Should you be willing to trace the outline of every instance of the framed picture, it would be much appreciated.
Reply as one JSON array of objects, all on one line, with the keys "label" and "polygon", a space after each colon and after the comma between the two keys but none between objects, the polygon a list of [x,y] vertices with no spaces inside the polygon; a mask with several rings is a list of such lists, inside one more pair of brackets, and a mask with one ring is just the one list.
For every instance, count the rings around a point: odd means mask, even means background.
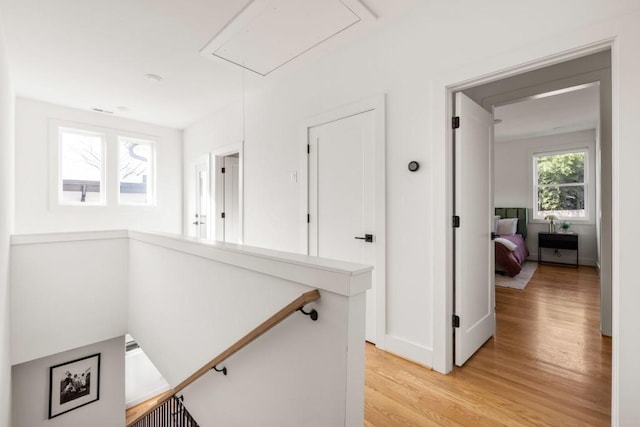
[{"label": "framed picture", "polygon": [[99,400],[100,366],[100,355],[99,353],[50,367],[49,419],[50,419],[80,407]]}]

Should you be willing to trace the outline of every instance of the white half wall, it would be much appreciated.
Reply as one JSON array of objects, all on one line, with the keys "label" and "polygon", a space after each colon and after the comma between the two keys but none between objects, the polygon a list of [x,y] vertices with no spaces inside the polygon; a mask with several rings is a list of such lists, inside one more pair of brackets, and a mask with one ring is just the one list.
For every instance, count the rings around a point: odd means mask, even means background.
[{"label": "white half wall", "polygon": [[[364,327],[364,293],[351,300],[360,308],[353,310],[349,299],[330,293],[322,293],[322,299],[314,306],[319,312],[319,319],[315,323],[298,312],[222,364],[229,370],[227,376],[212,371],[184,390],[185,405],[200,425],[297,427],[302,425],[310,427],[342,426],[359,427],[363,425],[363,416],[357,408],[364,408],[364,376],[356,375],[347,385],[344,381],[345,374],[364,361],[364,342],[361,337],[357,346],[347,337],[347,329],[356,331]],[[344,345],[348,345],[348,353],[344,352]],[[347,401],[350,408],[345,407]]]},{"label": "white half wall", "polygon": [[[537,260],[537,233],[548,231],[548,222],[532,219],[533,199],[533,180],[532,155],[537,152],[551,151],[582,147],[589,147],[588,159],[590,164],[591,170],[595,172],[595,130],[563,134],[496,143],[494,148],[495,162],[495,189],[494,194],[496,207],[525,207],[529,208],[530,217],[528,231],[527,244],[530,254],[529,259]],[[578,233],[579,237],[579,256],[581,265],[595,266],[597,262],[596,218],[595,197],[595,176],[591,175],[589,183],[588,200],[591,217],[588,221],[571,221],[570,231]],[[570,264],[575,264],[575,251],[559,250],[560,257],[553,255],[553,249],[547,254],[546,249],[542,259],[547,261],[564,262]]]},{"label": "white half wall", "polygon": [[[303,294],[314,289],[320,290],[321,299],[310,304],[321,313],[317,323],[297,312],[224,363],[238,372],[224,392],[225,400],[209,402],[211,392],[191,394],[187,405],[201,424],[295,426],[304,424],[322,427],[330,425],[361,426],[364,421],[365,291],[370,288],[372,267],[368,266],[226,243],[207,243],[177,235],[126,231],[94,231],[86,232],[13,235],[11,249],[12,293],[11,344],[14,373],[34,360],[87,345],[130,332],[169,384],[173,388]],[[21,397],[13,407],[19,420],[30,420],[23,403],[32,373],[17,377],[12,391]],[[249,399],[257,407],[279,408],[270,412],[241,410]],[[124,345],[120,339],[120,354],[124,361]],[[272,380],[276,372],[281,381]],[[124,383],[125,374],[123,365],[121,377]],[[124,392],[120,403],[124,409]]]},{"label": "white half wall", "polygon": [[0,17],[0,427],[11,427],[11,374],[10,351],[10,287],[9,283],[10,235],[13,229],[14,209],[14,134],[14,96],[9,77],[9,68],[1,16]]},{"label": "white half wall", "polygon": [[319,318],[316,322],[297,312],[222,363],[228,370],[227,376],[211,371],[184,390],[185,404],[200,425],[251,426],[362,426],[364,419],[364,362],[365,290],[370,287],[371,267],[221,243],[207,244],[190,239],[131,232],[129,314],[131,334],[173,388],[299,296],[315,288],[320,290],[321,298],[308,306],[318,310]]},{"label": "white half wall", "polygon": [[[19,364],[13,367],[13,416],[12,427],[101,427],[112,427],[123,426],[125,422],[124,345],[124,336],[119,337]],[[100,387],[99,400],[48,420],[49,396],[49,367],[71,361],[100,352]]]},{"label": "white half wall", "polygon": [[74,242],[74,234],[38,236],[13,236],[11,258],[11,363],[16,364],[127,334],[128,262],[128,240],[126,231],[78,235]]},{"label": "white half wall", "polygon": [[[20,233],[30,233],[119,229],[136,229],[177,233],[181,232],[182,204],[182,131],[143,123],[117,117],[55,105],[24,98],[16,98],[16,151],[15,155],[16,175],[16,219],[15,232]],[[156,141],[156,206],[118,206],[116,200],[108,200],[108,206],[79,207],[75,206],[49,206],[50,171],[49,162],[50,132],[50,120],[55,120],[123,131],[153,137]]]}]

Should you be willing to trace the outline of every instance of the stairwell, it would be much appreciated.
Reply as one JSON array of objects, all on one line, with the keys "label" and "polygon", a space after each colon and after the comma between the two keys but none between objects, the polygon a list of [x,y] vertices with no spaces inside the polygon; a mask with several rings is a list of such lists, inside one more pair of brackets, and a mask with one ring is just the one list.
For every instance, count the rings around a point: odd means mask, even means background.
[{"label": "stairwell", "polygon": [[[121,230],[100,232],[13,236],[12,245],[12,332],[12,365],[17,366],[32,360],[70,351],[110,337],[121,337],[130,331],[174,390],[179,389],[183,404],[200,426],[229,425],[325,426],[330,425],[361,426],[363,422],[364,394],[364,293],[370,285],[371,267],[235,245],[206,243],[178,236]],[[285,317],[277,328],[260,330],[243,351],[226,354],[220,367],[215,359],[299,296],[316,288],[322,298],[304,309],[308,314],[313,307],[321,314],[314,323],[300,312]],[[66,427],[85,426],[88,418],[95,427],[112,427],[119,424],[100,420],[99,409],[111,403],[121,407],[124,424],[124,391],[119,401],[109,402],[106,394],[98,401],[60,416]],[[37,427],[45,425],[47,396],[42,395],[42,402],[29,402],[37,416],[25,424],[20,399],[14,403],[14,427]],[[100,389],[116,383],[103,370]],[[76,317],[60,316],[60,307],[74,307]],[[181,388],[182,383],[204,367],[197,380]],[[229,375],[213,372],[213,368],[227,368]],[[165,400],[173,402],[174,392]]]}]

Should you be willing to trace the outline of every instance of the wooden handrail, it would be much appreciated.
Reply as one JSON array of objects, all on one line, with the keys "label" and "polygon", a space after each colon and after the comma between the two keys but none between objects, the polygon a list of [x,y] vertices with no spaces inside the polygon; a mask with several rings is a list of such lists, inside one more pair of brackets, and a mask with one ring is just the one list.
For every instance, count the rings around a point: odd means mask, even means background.
[{"label": "wooden handrail", "polygon": [[320,294],[318,290],[313,290],[304,293],[251,331],[220,354],[199,369],[175,387],[160,395],[154,404],[128,424],[127,427],[131,426],[160,406],[166,401],[194,382],[215,367],[268,331],[307,304],[320,298]]}]

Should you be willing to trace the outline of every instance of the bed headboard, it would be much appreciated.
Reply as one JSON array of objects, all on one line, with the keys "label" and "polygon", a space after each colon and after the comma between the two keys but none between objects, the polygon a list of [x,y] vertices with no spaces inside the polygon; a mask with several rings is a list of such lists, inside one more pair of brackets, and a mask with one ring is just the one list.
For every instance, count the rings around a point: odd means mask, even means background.
[{"label": "bed headboard", "polygon": [[517,233],[522,235],[525,240],[527,236],[528,220],[528,208],[501,208],[495,207],[495,215],[498,215],[502,218],[518,218]]}]

